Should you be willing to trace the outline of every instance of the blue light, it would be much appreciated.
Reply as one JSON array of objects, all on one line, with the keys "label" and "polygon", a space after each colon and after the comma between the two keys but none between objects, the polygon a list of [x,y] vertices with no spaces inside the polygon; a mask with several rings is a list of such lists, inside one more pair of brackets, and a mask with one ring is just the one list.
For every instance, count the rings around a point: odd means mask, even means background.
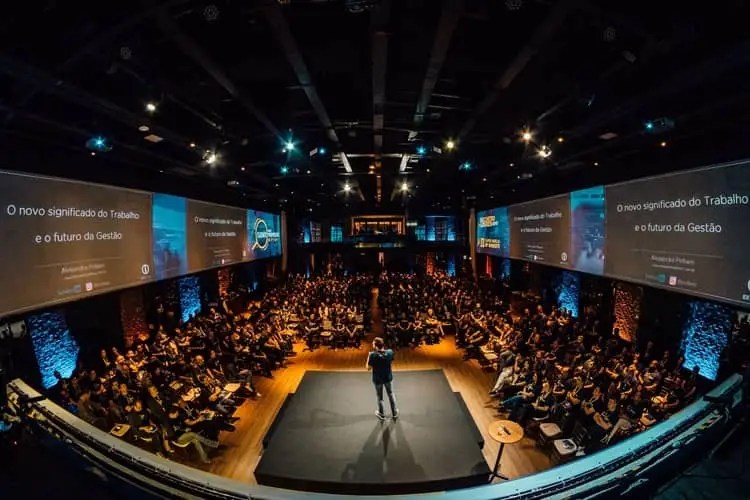
[{"label": "blue light", "polygon": [[187,322],[193,316],[200,312],[201,306],[200,296],[201,296],[200,282],[198,276],[186,276],[179,279],[178,283],[181,314],[181,318],[182,322]]},{"label": "blue light", "polygon": [[96,147],[100,148],[104,147],[105,143],[105,142],[104,138],[100,137],[96,137],[94,142]]},{"label": "blue light", "polygon": [[684,368],[691,370],[697,365],[700,370],[700,375],[711,380],[717,380],[720,356],[728,342],[732,326],[732,312],[730,308],[716,303],[697,301],[689,302],[689,313],[683,329],[681,346],[685,359]]},{"label": "blue light", "polygon": [[288,166],[284,165],[280,167],[280,173],[283,175],[287,175],[289,171],[289,170]]},{"label": "blue light", "polygon": [[580,292],[580,275],[571,271],[562,271],[556,289],[559,307],[564,308],[569,312],[572,317],[578,317],[579,300]]},{"label": "blue light", "polygon": [[59,372],[65,378],[70,377],[75,369],[78,357],[79,347],[75,339],[70,332],[62,312],[58,311],[52,311],[31,316],[27,318],[27,323],[44,388],[50,388],[58,382],[54,376],[55,371]]},{"label": "blue light", "polygon": [[645,123],[645,127],[647,131],[651,131],[654,129],[654,125],[653,122],[650,121]]},{"label": "blue light", "polygon": [[285,145],[285,149],[290,152],[294,150],[295,149],[295,145],[293,141],[289,140],[290,141],[287,141]]},{"label": "blue light", "polygon": [[460,166],[460,170],[468,171],[471,170],[472,166],[472,165],[470,162],[466,161],[467,162],[463,162]]},{"label": "blue light", "polygon": [[318,153],[321,155],[325,155],[327,152],[326,148],[325,147],[321,147],[318,149]]},{"label": "blue light", "polygon": [[416,150],[417,154],[421,156],[426,154],[427,150],[425,146],[421,145],[419,146],[418,146]]}]

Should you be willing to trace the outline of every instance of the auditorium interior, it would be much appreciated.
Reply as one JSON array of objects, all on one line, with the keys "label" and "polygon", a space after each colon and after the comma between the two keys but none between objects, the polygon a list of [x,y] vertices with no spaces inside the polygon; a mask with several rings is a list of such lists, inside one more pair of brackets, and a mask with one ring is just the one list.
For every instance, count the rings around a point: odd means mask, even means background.
[{"label": "auditorium interior", "polygon": [[[161,0],[87,3],[48,0],[6,5],[0,26],[0,284],[0,498],[170,498],[332,500],[357,496],[409,499],[747,499],[748,493],[750,338],[750,154],[745,126],[749,126],[750,6],[744,2],[667,4],[584,0]],[[392,355],[392,382],[384,381],[381,362]]]}]

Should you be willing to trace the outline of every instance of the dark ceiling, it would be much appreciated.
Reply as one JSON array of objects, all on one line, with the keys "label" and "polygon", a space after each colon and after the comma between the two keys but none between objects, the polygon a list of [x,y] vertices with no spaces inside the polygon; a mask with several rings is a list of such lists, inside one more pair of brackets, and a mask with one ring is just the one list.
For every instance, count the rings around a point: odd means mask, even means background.
[{"label": "dark ceiling", "polygon": [[[742,1],[697,2],[478,0],[278,0],[139,1],[89,3],[33,0],[6,5],[0,25],[0,140],[6,167],[125,185],[256,207],[326,215],[379,209],[427,212],[493,206],[581,187],[746,156],[750,101],[750,37],[746,25],[750,10]],[[84,143],[96,134],[106,137],[114,149],[92,156]],[[667,117],[675,126],[647,133],[644,122]],[[534,140],[524,144],[518,132],[531,129]],[[219,156],[214,165],[205,163],[207,150]],[[550,158],[539,158],[538,149],[548,144]],[[156,144],[143,139],[150,133],[164,139]],[[296,145],[292,152],[282,151],[288,139]],[[158,104],[154,113],[146,111],[146,102]],[[449,139],[458,145],[452,152],[444,146]]]}]

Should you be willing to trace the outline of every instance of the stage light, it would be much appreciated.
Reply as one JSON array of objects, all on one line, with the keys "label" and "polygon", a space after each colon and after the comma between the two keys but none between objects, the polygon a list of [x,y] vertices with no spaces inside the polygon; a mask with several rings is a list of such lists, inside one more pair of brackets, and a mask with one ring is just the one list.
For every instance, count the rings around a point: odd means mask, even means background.
[{"label": "stage light", "polygon": [[472,166],[472,164],[468,161],[462,162],[459,168],[460,170],[467,171],[471,170]]},{"label": "stage light", "polygon": [[421,145],[416,148],[416,150],[417,154],[421,156],[425,155],[427,151],[426,147],[422,145]]},{"label": "stage light", "polygon": [[292,152],[295,148],[295,145],[293,141],[290,140],[286,142],[285,147],[286,151]]},{"label": "stage light", "polygon": [[196,143],[192,142],[190,144],[189,142],[189,147],[192,148],[196,148]]},{"label": "stage light", "polygon": [[351,190],[352,189],[350,184],[347,182],[345,184],[343,188],[344,192],[349,193]]},{"label": "stage light", "polygon": [[594,162],[593,164],[594,166],[598,166],[600,164],[598,162]]},{"label": "stage light", "polygon": [[655,127],[653,122],[649,121],[645,123],[645,127],[646,131],[653,131]]},{"label": "stage light", "polygon": [[150,130],[148,126],[146,125],[142,125],[138,127],[138,130],[142,132],[148,132]]},{"label": "stage light", "polygon": [[287,165],[284,165],[280,167],[280,173],[283,175],[287,175],[289,171],[289,169]]},{"label": "stage light", "polygon": [[563,143],[565,139],[561,136],[560,135],[557,139],[558,144],[559,143]]},{"label": "stage light", "polygon": [[661,147],[664,148],[668,146],[666,145],[668,145],[666,141],[662,141],[660,144]]},{"label": "stage light", "polygon": [[318,150],[318,154],[323,155],[325,155],[327,151],[325,147],[319,147]]},{"label": "stage light", "polygon": [[103,148],[105,145],[105,140],[101,137],[96,137],[94,140],[94,145],[98,148]]},{"label": "stage light", "polygon": [[484,182],[488,181],[487,180],[487,178],[485,177],[481,180]]},{"label": "stage light", "polygon": [[456,145],[455,141],[448,139],[445,144],[445,148],[449,151],[453,151],[451,150],[455,149]]},{"label": "stage light", "polygon": [[549,158],[550,157],[552,153],[551,149],[547,146],[543,146],[539,148],[537,152],[538,156],[542,158],[543,159]]},{"label": "stage light", "polygon": [[311,170],[308,169],[306,172],[306,174],[310,175],[311,174]]},{"label": "stage light", "polygon": [[430,173],[430,169],[428,167],[426,170],[426,173]]},{"label": "stage light", "polygon": [[533,139],[533,135],[531,131],[527,130],[525,130],[521,132],[521,137],[522,141],[527,143],[531,141]]},{"label": "stage light", "polygon": [[400,188],[402,192],[407,192],[409,188],[408,184],[405,180],[401,185],[401,188]]},{"label": "stage light", "polygon": [[96,154],[97,153],[93,151],[89,154],[91,154],[91,156],[95,156]]},{"label": "stage light", "polygon": [[241,167],[241,171],[245,172],[243,171],[245,171],[245,167],[243,167],[245,166]]},{"label": "stage light", "polygon": [[207,164],[211,165],[215,164],[218,159],[218,155],[214,152],[211,152],[207,155],[205,160]]},{"label": "stage light", "polygon": [[145,107],[147,112],[152,113],[154,113],[157,109],[157,108],[156,104],[152,102],[148,102]]}]

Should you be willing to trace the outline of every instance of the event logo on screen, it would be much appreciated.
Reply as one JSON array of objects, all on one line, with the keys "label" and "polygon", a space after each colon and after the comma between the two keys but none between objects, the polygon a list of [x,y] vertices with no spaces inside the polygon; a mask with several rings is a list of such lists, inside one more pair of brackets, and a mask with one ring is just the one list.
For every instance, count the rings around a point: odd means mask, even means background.
[{"label": "event logo on screen", "polygon": [[257,250],[265,252],[273,242],[279,241],[280,236],[279,232],[269,230],[267,222],[262,218],[256,218],[254,225],[252,248],[253,251]]}]

